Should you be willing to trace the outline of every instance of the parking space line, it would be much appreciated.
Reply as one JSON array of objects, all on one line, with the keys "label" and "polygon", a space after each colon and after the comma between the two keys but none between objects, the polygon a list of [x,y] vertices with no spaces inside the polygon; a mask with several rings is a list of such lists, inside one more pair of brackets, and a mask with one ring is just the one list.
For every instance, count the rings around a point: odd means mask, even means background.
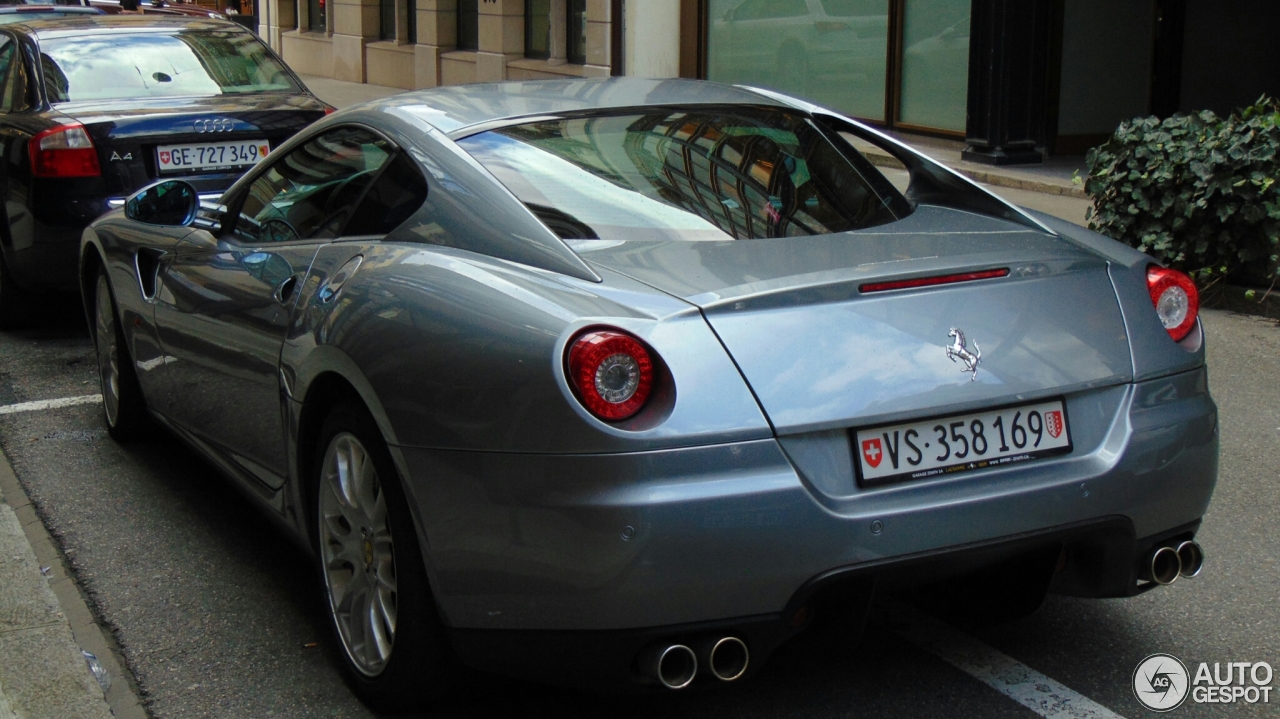
[{"label": "parking space line", "polygon": [[4,415],[30,411],[34,411],[80,405],[101,403],[103,399],[101,394],[87,395],[46,400],[41,400],[5,405],[0,405],[0,415]]},{"label": "parking space line", "polygon": [[945,661],[1047,719],[1124,719],[1120,715],[987,645],[933,618],[904,606],[894,606],[889,611],[890,617],[906,628],[897,628],[897,633],[911,643]]}]

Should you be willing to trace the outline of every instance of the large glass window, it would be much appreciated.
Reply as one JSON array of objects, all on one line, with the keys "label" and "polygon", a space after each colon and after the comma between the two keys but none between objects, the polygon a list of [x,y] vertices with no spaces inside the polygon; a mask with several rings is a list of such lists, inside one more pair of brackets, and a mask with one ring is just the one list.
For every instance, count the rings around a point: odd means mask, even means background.
[{"label": "large glass window", "polygon": [[327,32],[326,9],[326,0],[307,0],[308,4],[308,29],[313,32]]},{"label": "large glass window", "polygon": [[525,57],[540,59],[550,58],[551,0],[526,0],[525,6],[526,10],[525,29],[526,29],[525,48]]},{"label": "large glass window", "polygon": [[587,31],[586,10],[587,0],[567,0],[566,4],[568,9],[567,28],[567,58],[569,62],[581,64],[586,62]]},{"label": "large glass window", "polygon": [[240,242],[253,245],[335,237],[342,231],[354,208],[395,149],[391,144],[367,131],[357,128],[344,127],[327,132],[277,160],[251,184],[243,201],[233,228],[233,236]]},{"label": "large glass window", "polygon": [[407,8],[407,25],[406,40],[408,44],[417,44],[417,0],[406,0]]},{"label": "large glass window", "polygon": [[50,102],[177,96],[209,96],[299,89],[283,66],[271,55],[254,35],[241,32],[194,31],[190,32],[82,36],[46,39],[41,46],[41,66]]},{"label": "large glass window", "polygon": [[883,120],[885,111],[889,15],[889,0],[708,0],[707,76],[714,81],[761,86],[799,96],[854,116]]},{"label": "large glass window", "polygon": [[379,0],[380,19],[379,34],[379,40],[396,40],[396,4],[397,0]]},{"label": "large glass window", "polygon": [[905,5],[903,24],[902,80],[898,122],[909,125],[958,131],[965,130],[967,107],[967,91],[971,0],[909,0]]},{"label": "large glass window", "polygon": [[462,50],[478,50],[479,28],[478,16],[479,12],[478,6],[479,0],[457,0],[457,49]]},{"label": "large glass window", "polygon": [[366,194],[343,232],[344,236],[386,235],[415,213],[425,202],[428,188],[423,176],[406,153],[399,153]]},{"label": "large glass window", "polygon": [[491,130],[458,141],[555,232],[565,239],[617,239],[708,240],[773,238],[842,232],[890,222],[910,210],[904,198],[863,158],[847,145],[842,151],[805,118],[785,111],[741,108],[732,110],[658,110],[651,113],[550,120]]}]

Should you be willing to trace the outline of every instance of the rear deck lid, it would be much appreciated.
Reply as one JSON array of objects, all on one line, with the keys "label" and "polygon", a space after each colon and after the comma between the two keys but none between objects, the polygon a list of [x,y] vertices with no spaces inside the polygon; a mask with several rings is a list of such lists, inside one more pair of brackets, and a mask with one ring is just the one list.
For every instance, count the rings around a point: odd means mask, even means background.
[{"label": "rear deck lid", "polygon": [[[868,424],[1062,394],[1131,380],[1132,364],[1123,322],[1104,260],[1055,237],[998,220],[924,205],[905,220],[863,231],[807,237],[715,242],[636,242],[578,241],[572,243],[588,262],[613,269],[698,305],[744,375],[779,433]],[[878,282],[1008,268],[1008,276],[920,288],[865,292]],[[955,344],[952,327],[963,333],[966,350],[982,356],[975,374],[947,356],[947,347]]]}]

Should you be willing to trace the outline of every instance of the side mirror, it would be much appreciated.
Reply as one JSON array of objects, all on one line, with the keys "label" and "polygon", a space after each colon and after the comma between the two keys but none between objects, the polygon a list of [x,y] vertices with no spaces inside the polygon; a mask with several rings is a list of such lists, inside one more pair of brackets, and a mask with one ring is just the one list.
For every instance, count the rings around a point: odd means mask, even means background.
[{"label": "side mirror", "polygon": [[198,194],[195,188],[187,182],[175,180],[157,182],[145,188],[128,199],[125,204],[125,214],[129,219],[153,225],[184,226],[191,224],[195,217],[199,202]]}]

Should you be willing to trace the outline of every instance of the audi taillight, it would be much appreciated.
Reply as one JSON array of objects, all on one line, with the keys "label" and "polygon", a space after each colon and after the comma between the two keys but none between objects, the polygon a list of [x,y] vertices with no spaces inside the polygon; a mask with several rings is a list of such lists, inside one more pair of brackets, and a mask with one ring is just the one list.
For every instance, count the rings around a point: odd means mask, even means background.
[{"label": "audi taillight", "polygon": [[583,405],[594,415],[606,421],[619,421],[633,416],[643,408],[653,389],[655,378],[654,359],[649,350],[635,337],[618,330],[592,330],[581,334],[571,343],[567,360],[569,381]]},{"label": "audi taillight", "polygon": [[73,123],[47,129],[35,135],[29,142],[32,174],[36,177],[47,178],[70,178],[99,177],[101,173],[97,152],[89,135],[83,125]]},{"label": "audi taillight", "polygon": [[1195,325],[1199,310],[1198,292],[1192,279],[1186,274],[1179,271],[1152,265],[1147,269],[1147,278],[1150,296],[1161,323],[1174,341],[1180,341],[1187,336]]}]

